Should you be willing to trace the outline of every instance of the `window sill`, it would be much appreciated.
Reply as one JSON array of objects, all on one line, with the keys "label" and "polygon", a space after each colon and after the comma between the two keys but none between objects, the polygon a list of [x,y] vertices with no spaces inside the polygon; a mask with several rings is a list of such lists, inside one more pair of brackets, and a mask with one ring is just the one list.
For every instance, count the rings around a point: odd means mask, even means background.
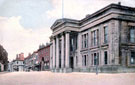
[{"label": "window sill", "polygon": [[82,48],[81,51],[89,50],[88,49],[88,48]]},{"label": "window sill", "polygon": [[100,48],[98,47],[100,46],[94,46],[90,47],[90,49]]},{"label": "window sill", "polygon": [[102,47],[109,46],[107,42],[105,45],[105,43],[100,46]]}]

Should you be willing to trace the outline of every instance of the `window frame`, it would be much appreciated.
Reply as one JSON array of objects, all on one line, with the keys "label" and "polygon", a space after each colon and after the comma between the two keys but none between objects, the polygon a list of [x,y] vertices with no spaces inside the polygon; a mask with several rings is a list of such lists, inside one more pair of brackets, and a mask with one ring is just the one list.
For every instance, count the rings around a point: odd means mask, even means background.
[{"label": "window frame", "polygon": [[[130,59],[130,64],[133,65],[135,64],[135,51],[131,51]],[[131,59],[133,58],[133,62],[131,62],[132,60]],[[132,55],[133,52],[133,56]]]},{"label": "window frame", "polygon": [[83,67],[86,67],[87,65],[87,61],[88,63],[87,58],[87,54],[83,54],[85,55],[82,55],[82,63]]},{"label": "window frame", "polygon": [[88,33],[86,32],[87,33],[83,33],[82,36],[82,50],[84,48],[88,48]]},{"label": "window frame", "polygon": [[104,26],[104,44],[107,44],[108,42],[108,26]]},{"label": "window frame", "polygon": [[104,65],[107,65],[108,63],[108,51],[104,51]]},{"label": "window frame", "polygon": [[99,29],[94,29],[96,30],[91,31],[91,46],[97,46],[99,43]]},{"label": "window frame", "polygon": [[[135,43],[135,26],[129,26],[129,41],[130,43]],[[133,32],[133,33],[131,34],[131,32]],[[133,41],[132,41],[133,38]],[[132,35],[132,34],[134,34]],[[131,30],[132,30],[132,31]],[[134,32],[133,32],[134,31]]]}]

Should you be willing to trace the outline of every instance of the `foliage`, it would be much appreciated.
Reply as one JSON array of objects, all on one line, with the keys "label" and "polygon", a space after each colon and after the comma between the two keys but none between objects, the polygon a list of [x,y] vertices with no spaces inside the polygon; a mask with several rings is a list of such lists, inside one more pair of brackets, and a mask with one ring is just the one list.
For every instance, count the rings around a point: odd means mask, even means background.
[{"label": "foliage", "polygon": [[0,45],[0,62],[4,64],[7,64],[8,62],[8,54],[6,50],[4,49],[2,45]]}]

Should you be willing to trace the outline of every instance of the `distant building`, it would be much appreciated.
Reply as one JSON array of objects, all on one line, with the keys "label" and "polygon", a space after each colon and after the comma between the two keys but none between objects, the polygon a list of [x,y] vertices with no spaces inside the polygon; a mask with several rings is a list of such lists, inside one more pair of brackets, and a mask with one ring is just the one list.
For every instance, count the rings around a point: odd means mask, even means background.
[{"label": "distant building", "polygon": [[9,66],[8,70],[12,72],[19,71],[24,71],[24,53],[21,53],[16,55],[16,59],[9,63],[8,68]]},{"label": "distant building", "polygon": [[25,71],[32,71],[30,70],[35,71],[39,71],[40,67],[38,56],[38,54],[36,50],[34,53],[33,51],[33,53],[28,55],[24,60],[25,66]]},{"label": "distant building", "polygon": [[76,20],[63,18],[63,19],[56,20],[56,22],[52,25],[51,29],[53,32],[51,38],[51,43],[52,43],[50,52],[51,57],[51,61],[50,65],[53,72],[71,72],[75,71],[82,72],[97,72],[95,71],[102,72],[135,72],[135,20],[135,8],[131,7],[123,6],[119,4],[111,4],[92,14],[87,16],[81,20]]},{"label": "distant building", "polygon": [[31,67],[31,63],[30,65],[31,61],[30,63],[31,56],[30,52],[26,58],[24,58],[24,65],[25,63],[24,68],[25,71],[30,71]]},{"label": "distant building", "polygon": [[44,70],[49,70],[50,68],[50,44],[47,43],[46,45],[42,45],[42,47],[40,44],[38,51],[37,50],[38,54],[39,60],[42,72]]}]

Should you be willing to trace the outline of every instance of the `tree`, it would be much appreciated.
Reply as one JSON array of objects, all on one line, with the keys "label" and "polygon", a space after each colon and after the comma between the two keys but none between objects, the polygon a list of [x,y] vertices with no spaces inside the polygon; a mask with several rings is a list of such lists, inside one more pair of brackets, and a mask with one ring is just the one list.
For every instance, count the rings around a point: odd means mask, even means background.
[{"label": "tree", "polygon": [[2,45],[0,45],[0,64],[1,62],[4,66],[4,70],[8,69],[7,68],[8,62],[8,54],[6,50],[4,49]]}]

